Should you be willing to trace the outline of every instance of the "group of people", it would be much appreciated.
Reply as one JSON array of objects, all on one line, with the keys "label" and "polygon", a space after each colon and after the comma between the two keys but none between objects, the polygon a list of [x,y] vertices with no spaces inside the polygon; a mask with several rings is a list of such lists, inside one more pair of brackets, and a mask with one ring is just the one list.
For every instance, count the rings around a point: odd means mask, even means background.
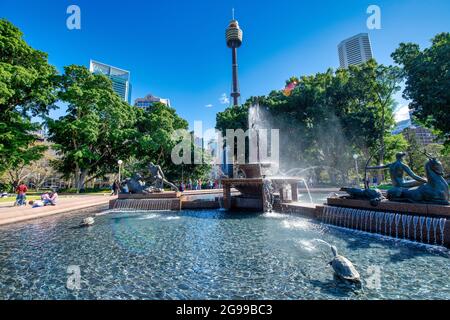
[{"label": "group of people", "polygon": [[209,180],[205,183],[200,179],[193,180],[193,182],[190,178],[186,183],[182,180],[180,184],[179,182],[179,190],[182,192],[188,190],[193,190],[212,189],[217,189],[221,188],[220,182],[217,180]]},{"label": "group of people", "polygon": [[[49,206],[47,205],[55,206],[57,202],[58,198],[58,195],[56,191],[51,191],[45,193],[41,195],[40,200],[31,200],[27,203],[34,208],[38,207]],[[27,206],[26,195],[28,191],[28,187],[24,184],[20,184],[16,189],[17,194],[16,199],[15,206]]]}]

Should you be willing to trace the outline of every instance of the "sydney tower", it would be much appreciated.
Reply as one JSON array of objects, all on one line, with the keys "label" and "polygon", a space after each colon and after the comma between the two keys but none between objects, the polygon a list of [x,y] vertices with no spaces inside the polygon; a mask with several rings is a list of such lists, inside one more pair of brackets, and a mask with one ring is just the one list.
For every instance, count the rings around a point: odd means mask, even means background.
[{"label": "sydney tower", "polygon": [[232,49],[232,91],[231,96],[233,99],[233,106],[238,106],[240,94],[239,90],[238,73],[237,54],[237,50],[242,44],[243,35],[243,31],[239,27],[238,21],[234,19],[234,12],[233,14],[233,18],[230,23],[226,31],[226,38],[227,46]]}]

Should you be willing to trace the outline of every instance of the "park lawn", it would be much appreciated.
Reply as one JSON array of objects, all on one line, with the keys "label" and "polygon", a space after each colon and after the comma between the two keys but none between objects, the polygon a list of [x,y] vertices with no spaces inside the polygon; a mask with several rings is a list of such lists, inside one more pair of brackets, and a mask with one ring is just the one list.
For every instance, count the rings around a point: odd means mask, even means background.
[{"label": "park lawn", "polygon": [[[11,202],[11,203],[15,202],[16,196],[17,195],[15,195],[11,197],[1,198],[0,199],[0,203],[6,203]],[[27,201],[33,200],[37,200],[40,199],[40,195],[27,195]]]}]

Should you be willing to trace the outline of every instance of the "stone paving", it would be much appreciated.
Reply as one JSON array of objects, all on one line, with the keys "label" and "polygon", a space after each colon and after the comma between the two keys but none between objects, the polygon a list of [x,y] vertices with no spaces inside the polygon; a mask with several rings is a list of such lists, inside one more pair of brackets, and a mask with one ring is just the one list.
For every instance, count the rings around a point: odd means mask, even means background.
[{"label": "stone paving", "polygon": [[108,205],[109,201],[116,198],[108,195],[76,195],[68,197],[60,197],[60,198],[56,206],[49,206],[37,208],[33,208],[29,205],[24,207],[15,207],[11,204],[3,205],[0,209],[0,225],[3,225],[17,222],[44,217],[52,215],[70,212],[97,206]]}]

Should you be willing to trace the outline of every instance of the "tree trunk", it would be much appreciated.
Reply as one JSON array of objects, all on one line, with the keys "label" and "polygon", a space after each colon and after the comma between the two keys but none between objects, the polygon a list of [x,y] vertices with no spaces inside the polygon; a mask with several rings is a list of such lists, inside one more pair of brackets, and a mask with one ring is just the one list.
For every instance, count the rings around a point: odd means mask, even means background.
[{"label": "tree trunk", "polygon": [[[384,136],[385,130],[385,105],[383,105],[382,108],[381,130],[380,143],[380,147],[379,161],[378,165],[382,165],[384,164],[385,146]],[[384,177],[383,173],[380,169],[378,172],[378,184],[381,184],[384,179],[383,177]]]},{"label": "tree trunk", "polygon": [[77,193],[81,193],[79,192],[84,188],[85,182],[87,175],[88,170],[82,170],[81,173],[79,173],[77,188]]}]

